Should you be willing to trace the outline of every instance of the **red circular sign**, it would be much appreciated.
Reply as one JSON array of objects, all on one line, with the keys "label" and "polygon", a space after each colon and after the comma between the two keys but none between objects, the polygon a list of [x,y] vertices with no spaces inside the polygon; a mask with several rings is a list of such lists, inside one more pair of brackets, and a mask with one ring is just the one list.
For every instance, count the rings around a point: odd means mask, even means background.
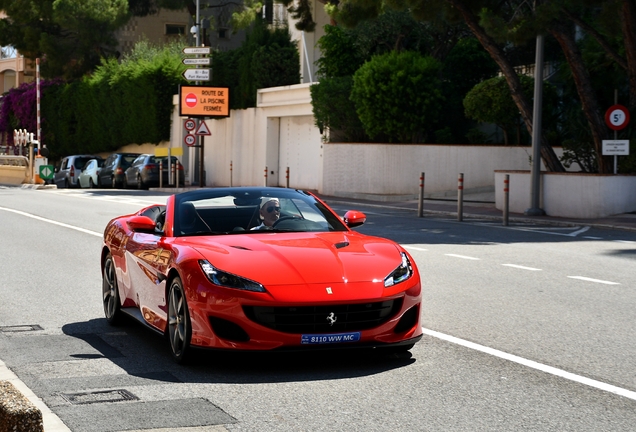
[{"label": "red circular sign", "polygon": [[196,122],[192,119],[188,119],[184,122],[184,126],[187,131],[191,131],[195,129],[196,125]]},{"label": "red circular sign", "polygon": [[629,112],[626,107],[617,104],[610,107],[606,112],[605,117],[605,121],[608,127],[613,130],[620,130],[624,128],[628,125],[630,118]]},{"label": "red circular sign", "polygon": [[197,97],[195,94],[191,93],[190,93],[186,95],[185,100],[186,105],[191,108],[195,107],[197,104]]},{"label": "red circular sign", "polygon": [[189,134],[188,134],[184,137],[184,141],[187,146],[192,146],[196,143],[196,139],[195,135]]}]

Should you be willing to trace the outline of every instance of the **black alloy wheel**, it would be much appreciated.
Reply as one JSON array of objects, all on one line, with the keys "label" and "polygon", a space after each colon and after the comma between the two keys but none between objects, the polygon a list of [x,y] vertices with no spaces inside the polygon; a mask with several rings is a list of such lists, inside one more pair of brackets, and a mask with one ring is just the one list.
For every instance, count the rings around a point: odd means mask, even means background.
[{"label": "black alloy wheel", "polygon": [[191,336],[192,331],[187,302],[180,277],[177,277],[172,280],[169,291],[168,300],[168,319],[167,334],[169,341],[172,355],[176,362],[181,364],[185,362],[189,356]]},{"label": "black alloy wheel", "polygon": [[116,325],[121,321],[121,305],[117,285],[115,267],[111,254],[109,253],[106,257],[104,265],[103,276],[103,285],[102,289],[103,299],[103,304],[105,316],[109,324]]}]

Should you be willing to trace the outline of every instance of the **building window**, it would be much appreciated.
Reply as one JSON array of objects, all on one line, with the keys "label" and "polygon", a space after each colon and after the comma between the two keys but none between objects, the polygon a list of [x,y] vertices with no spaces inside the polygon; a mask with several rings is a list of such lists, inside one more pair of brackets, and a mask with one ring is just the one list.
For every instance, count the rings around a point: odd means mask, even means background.
[{"label": "building window", "polygon": [[179,24],[166,24],[166,32],[165,34],[169,36],[176,36],[185,35],[185,25]]}]

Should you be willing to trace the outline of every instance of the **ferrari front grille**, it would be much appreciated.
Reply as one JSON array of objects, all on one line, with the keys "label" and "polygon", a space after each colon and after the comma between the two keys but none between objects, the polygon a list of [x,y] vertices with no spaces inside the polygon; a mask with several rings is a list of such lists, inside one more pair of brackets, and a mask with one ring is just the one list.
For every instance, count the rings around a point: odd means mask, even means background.
[{"label": "ferrari front grille", "polygon": [[386,322],[397,314],[402,306],[403,298],[378,302],[353,304],[318,306],[297,306],[277,307],[255,306],[244,306],[243,309],[247,317],[253,321],[268,328],[285,333],[299,334],[316,333],[329,333],[349,331],[359,331],[374,328]]}]

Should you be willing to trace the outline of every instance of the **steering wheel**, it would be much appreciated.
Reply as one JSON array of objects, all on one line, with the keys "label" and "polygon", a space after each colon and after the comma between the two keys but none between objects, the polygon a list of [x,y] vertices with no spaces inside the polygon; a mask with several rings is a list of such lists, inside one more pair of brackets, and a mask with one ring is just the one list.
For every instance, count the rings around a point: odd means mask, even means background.
[{"label": "steering wheel", "polygon": [[272,225],[272,228],[276,228],[277,225],[281,222],[287,220],[300,220],[303,218],[296,216],[284,216],[275,221]]}]

